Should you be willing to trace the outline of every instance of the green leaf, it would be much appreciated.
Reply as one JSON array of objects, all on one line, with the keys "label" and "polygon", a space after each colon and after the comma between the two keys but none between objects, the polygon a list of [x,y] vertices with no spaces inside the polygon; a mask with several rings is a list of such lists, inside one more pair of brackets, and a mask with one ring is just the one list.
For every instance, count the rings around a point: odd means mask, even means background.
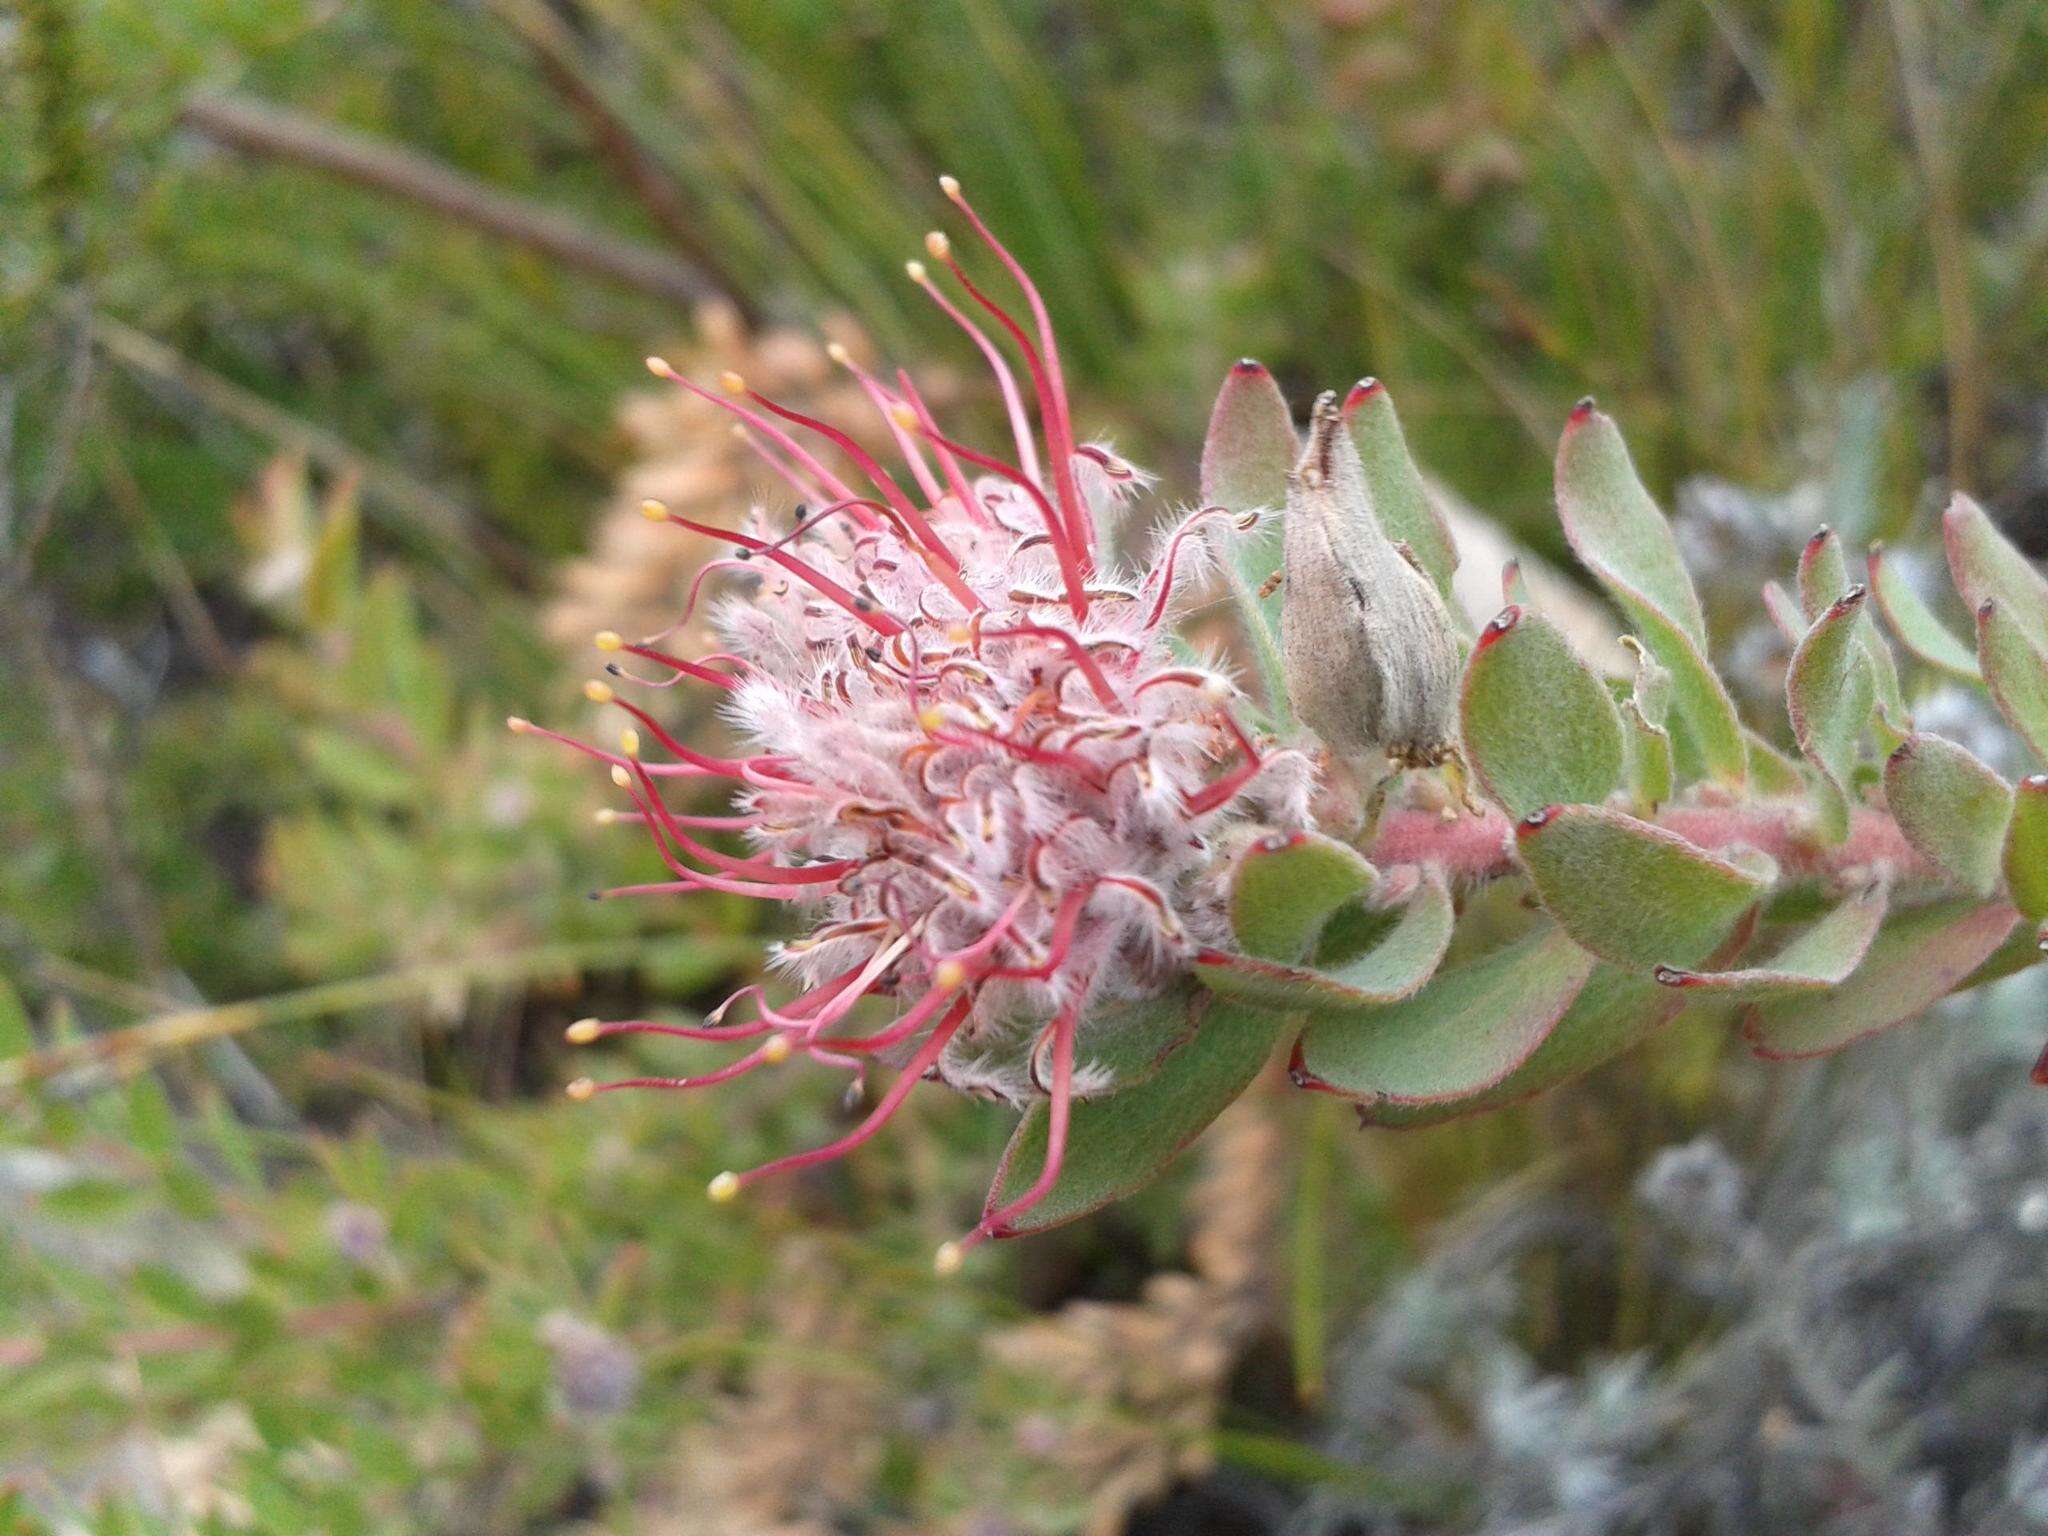
[{"label": "green leaf", "polygon": [[1870,720],[1875,698],[1869,665],[1861,645],[1857,627],[1866,590],[1858,586],[1836,601],[1816,619],[1794,652],[1786,678],[1788,708],[1796,741],[1819,775],[1818,795],[1821,829],[1831,841],[1841,841],[1848,833],[1851,788],[1861,734]]},{"label": "green leaf", "polygon": [[[1194,1040],[1170,1056],[1151,1080],[1107,1098],[1074,1104],[1060,1176],[1048,1196],[999,1235],[1010,1236],[1045,1230],[1091,1212],[1148,1184],[1249,1086],[1267,1060],[1284,1016],[1218,999],[1201,1018]],[[1048,1142],[1048,1106],[1039,1102],[1024,1115],[1006,1151],[991,1197],[991,1208],[1023,1194],[1042,1169]]]},{"label": "green leaf", "polygon": [[[1361,458],[1374,514],[1390,541],[1406,544],[1448,604],[1452,598],[1452,580],[1459,560],[1453,539],[1412,457],[1389,392],[1378,380],[1364,379],[1351,388],[1341,408]],[[1452,602],[1453,613],[1464,611]]]},{"label": "green leaf", "polygon": [[1681,836],[1619,812],[1595,807],[1561,806],[1524,819],[1517,826],[1518,851],[1545,909],[1588,951],[1619,966],[1647,973],[1659,965],[1694,967],[1713,952],[1769,882],[1762,876],[1702,849]]},{"label": "green leaf", "polygon": [[2004,875],[2013,901],[2030,922],[2048,922],[2048,775],[2034,775],[2022,780],[2017,788],[2003,856]]},{"label": "green leaf", "polygon": [[1530,1058],[1569,1009],[1596,962],[1557,927],[1544,925],[1516,942],[1439,974],[1414,997],[1366,1013],[1312,1019],[1297,1046],[1293,1068],[1297,1083],[1362,1099],[1400,1104],[1432,1103],[1468,1097],[1494,1087]]},{"label": "green leaf", "polygon": [[[1206,1005],[1197,989],[1180,985],[1155,998],[1090,1011],[1077,1024],[1074,1053],[1074,1072],[1077,1084],[1096,1079],[1099,1085],[1078,1096],[1101,1097],[1124,1092],[1156,1076],[1173,1054],[1194,1039],[1201,1011]],[[1032,1081],[1042,1086],[1051,1082],[1051,1032],[1042,1030],[1035,1033]]]},{"label": "green leaf", "polygon": [[1704,972],[1661,967],[1654,973],[1658,983],[1687,992],[1702,992],[1724,1000],[1756,1001],[1827,990],[1846,980],[1863,960],[1883,922],[1888,906],[1886,889],[1878,882],[1835,907],[1791,939],[1768,964],[1740,970]]},{"label": "green leaf", "polygon": [[1634,636],[1623,636],[1620,643],[1636,657],[1637,669],[1631,696],[1619,706],[1623,723],[1627,780],[1637,814],[1650,815],[1674,794],[1676,779],[1673,745],[1667,726],[1672,676]]},{"label": "green leaf", "polygon": [[1998,774],[1964,748],[1941,737],[1915,733],[1888,758],[1883,778],[1887,803],[1907,842],[1973,895],[1988,896],[1996,886],[2013,802],[2013,788]]},{"label": "green leaf", "polygon": [[1675,702],[1710,774],[1727,785],[1741,786],[1747,772],[1740,725],[1732,700],[1708,661],[1704,618],[1666,520],[1638,479],[1620,434],[1613,421],[1584,402],[1573,412],[1562,439],[1556,462],[1557,501],[1564,530],[1581,562],[1609,589],[1659,660],[1672,673]]},{"label": "green leaf", "polygon": [[1798,567],[1799,608],[1805,622],[1798,627],[1800,633],[1849,592],[1852,585],[1848,564],[1841,540],[1824,524],[1802,549]]},{"label": "green leaf", "polygon": [[1277,592],[1260,598],[1260,591],[1281,567],[1282,541],[1272,533],[1276,513],[1286,504],[1286,479],[1301,451],[1289,408],[1271,374],[1255,360],[1242,359],[1229,370],[1214,405],[1201,457],[1200,488],[1203,503],[1241,514],[1262,513],[1259,530],[1238,535],[1220,562],[1234,601],[1242,613],[1267,701],[1278,715],[1286,712],[1286,693],[1279,648],[1281,597]]},{"label": "green leaf", "polygon": [[1839,986],[1821,995],[1791,998],[1754,1007],[1745,1018],[1743,1032],[1756,1054],[1773,1060],[1825,1055],[1854,1041],[1913,1018],[1947,994],[1998,948],[2019,915],[2004,904],[1959,901],[1934,904],[1897,915],[1881,930],[1858,970]]},{"label": "green leaf", "polygon": [[1362,1122],[1397,1128],[1416,1128],[1516,1103],[1561,1084],[1624,1053],[1676,1016],[1684,1004],[1681,999],[1649,978],[1597,965],[1564,1015],[1525,1062],[1492,1087],[1470,1097],[1437,1104],[1405,1106],[1384,1101],[1359,1109]]},{"label": "green leaf", "polygon": [[2004,604],[1989,599],[1978,610],[1979,661],[1989,693],[2000,712],[2041,761],[2048,762],[2048,656],[2032,642]]},{"label": "green leaf", "polygon": [[1972,682],[1982,682],[1982,675],[1971,648],[1948,629],[1898,571],[1895,562],[1885,559],[1882,545],[1872,545],[1868,557],[1869,578],[1876,606],[1889,628],[1911,655],[1945,673]]},{"label": "green leaf", "polygon": [[1797,763],[1752,731],[1745,729],[1745,741],[1752,789],[1758,797],[1785,798],[1805,793],[1806,785]]},{"label": "green leaf", "polygon": [[[1837,602],[1848,597],[1852,589],[1847,558],[1838,537],[1825,525],[1804,547],[1799,564],[1800,607],[1804,620],[1790,636],[1794,643]],[[1855,621],[1859,645],[1867,660],[1877,711],[1874,721],[1888,746],[1895,747],[1904,741],[1909,719],[1901,693],[1895,659],[1866,610]]]},{"label": "green leaf", "polygon": [[1625,761],[1621,717],[1605,684],[1572,650],[1562,631],[1542,616],[1509,605],[1484,628],[1468,661],[1460,698],[1461,733],[1468,761],[1485,791],[1516,818],[1555,803],[1601,804],[1619,783]]},{"label": "green leaf", "polygon": [[1963,493],[1956,493],[1943,517],[1944,543],[1954,583],[1972,612],[1993,601],[2000,605],[2035,652],[2048,655],[2048,581],[1999,530],[1979,505]]},{"label": "green leaf", "polygon": [[1671,797],[1675,782],[1672,745],[1668,731],[1647,721],[1632,699],[1623,708],[1627,772],[1631,798],[1637,811],[1644,815],[1651,815]]},{"label": "green leaf", "polygon": [[1394,925],[1366,952],[1326,971],[1249,956],[1209,951],[1200,956],[1193,972],[1199,982],[1222,995],[1286,1010],[1344,1011],[1379,1006],[1411,995],[1423,987],[1441,962],[1456,922],[1453,904],[1442,874],[1432,868],[1400,910]]},{"label": "green leaf", "polygon": [[1772,623],[1789,644],[1796,644],[1808,625],[1797,602],[1776,579],[1764,582],[1761,593],[1766,612]]},{"label": "green leaf", "polygon": [[1250,956],[1293,963],[1307,954],[1332,913],[1370,890],[1379,876],[1371,864],[1352,847],[1317,833],[1305,832],[1261,841],[1246,850],[1237,867],[1230,898],[1232,928],[1241,949]]}]

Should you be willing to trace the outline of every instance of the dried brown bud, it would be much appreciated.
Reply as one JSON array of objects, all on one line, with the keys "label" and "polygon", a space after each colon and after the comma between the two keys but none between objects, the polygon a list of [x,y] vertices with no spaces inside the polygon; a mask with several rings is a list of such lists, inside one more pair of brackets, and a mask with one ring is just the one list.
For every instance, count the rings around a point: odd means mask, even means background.
[{"label": "dried brown bud", "polygon": [[1284,541],[1283,654],[1289,693],[1297,714],[1335,752],[1355,759],[1383,754],[1409,766],[1444,762],[1454,751],[1461,650],[1453,622],[1434,584],[1402,547],[1389,540],[1374,514],[1359,454],[1351,439],[1333,392],[1316,401],[1307,448],[1289,479]]}]

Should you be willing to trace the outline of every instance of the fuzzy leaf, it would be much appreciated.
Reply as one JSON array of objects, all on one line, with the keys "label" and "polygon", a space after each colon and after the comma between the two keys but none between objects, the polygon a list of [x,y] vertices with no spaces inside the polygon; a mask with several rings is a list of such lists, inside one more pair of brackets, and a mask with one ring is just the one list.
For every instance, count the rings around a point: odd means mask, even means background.
[{"label": "fuzzy leaf", "polygon": [[1782,637],[1790,644],[1796,645],[1808,626],[1801,613],[1801,606],[1777,580],[1770,580],[1763,585],[1761,593],[1766,613]]},{"label": "fuzzy leaf", "polygon": [[2002,853],[2013,804],[2013,790],[2002,777],[1964,748],[1941,737],[1915,733],[1886,762],[1884,781],[1887,803],[1907,842],[1970,892],[1981,897],[1991,894],[1999,879]]},{"label": "fuzzy leaf", "polygon": [[1360,1108],[1361,1122],[1397,1128],[1421,1127],[1523,1101],[1599,1066],[1630,1049],[1673,1018],[1683,1006],[1682,998],[1647,977],[1597,965],[1564,1015],[1525,1062],[1492,1087],[1470,1097],[1436,1104],[1400,1105],[1385,1101]]},{"label": "fuzzy leaf", "polygon": [[1625,753],[1631,798],[1638,812],[1645,815],[1652,814],[1671,797],[1675,784],[1672,745],[1668,731],[1647,721],[1636,701],[1630,699],[1622,708],[1625,731]]},{"label": "fuzzy leaf", "polygon": [[1379,1006],[1410,996],[1423,987],[1443,959],[1456,921],[1452,901],[1441,872],[1430,870],[1401,909],[1392,927],[1362,954],[1324,971],[1250,956],[1205,952],[1194,968],[1196,979],[1219,994],[1284,1010],[1344,1011]]},{"label": "fuzzy leaf", "polygon": [[1747,773],[1739,720],[1727,691],[1708,663],[1705,628],[1699,602],[1665,519],[1640,482],[1615,423],[1586,402],[1574,410],[1561,441],[1556,464],[1557,501],[1564,530],[1581,562],[1610,590],[1657,657],[1672,672],[1676,704],[1709,772],[1722,783],[1739,786]]},{"label": "fuzzy leaf", "polygon": [[1562,632],[1543,616],[1510,605],[1485,627],[1468,661],[1460,698],[1461,729],[1467,757],[1482,787],[1515,818],[1555,803],[1601,804],[1614,789],[1622,776],[1624,749],[1621,719],[1607,687],[1573,651]]},{"label": "fuzzy leaf", "polygon": [[2048,654],[2048,581],[1998,529],[1979,505],[1967,496],[1957,492],[1943,517],[1944,544],[1955,585],[1970,609],[1977,612],[1988,602],[1998,602],[2036,653]]},{"label": "fuzzy leaf", "polygon": [[1620,643],[1636,657],[1637,668],[1631,695],[1619,705],[1623,724],[1627,780],[1637,813],[1648,816],[1671,797],[1676,787],[1673,744],[1666,726],[1672,676],[1634,636],[1623,636]]},{"label": "fuzzy leaf", "polygon": [[1412,1104],[1440,1102],[1468,1097],[1493,1087],[1528,1060],[1569,1008],[1597,962],[1559,929],[1547,925],[1490,954],[1440,973],[1414,997],[1367,1013],[1312,1019],[1296,1049],[1293,1069],[1297,1083],[1367,1100]]},{"label": "fuzzy leaf", "polygon": [[1970,647],[1943,624],[1896,568],[1896,562],[1886,559],[1881,545],[1872,545],[1868,557],[1869,578],[1876,605],[1889,628],[1911,655],[1945,673],[1972,682],[1981,682],[1983,677]]},{"label": "fuzzy leaf", "polygon": [[2009,724],[2025,740],[2038,759],[2048,763],[2048,656],[2029,639],[2027,634],[2003,603],[1990,599],[1978,611],[1979,662],[1992,699]]},{"label": "fuzzy leaf", "polygon": [[1760,797],[1785,798],[1803,793],[1806,786],[1797,763],[1755,733],[1745,729],[1745,739],[1752,790]]},{"label": "fuzzy leaf", "polygon": [[1546,910],[1588,951],[1621,967],[1649,973],[1657,965],[1696,966],[1718,946],[1768,883],[1763,877],[1715,855],[1676,834],[1615,811],[1583,806],[1560,806],[1524,819],[1517,826],[1518,853]]},{"label": "fuzzy leaf", "polygon": [[1788,707],[1796,741],[1819,775],[1818,794],[1821,826],[1830,840],[1839,841],[1847,835],[1852,779],[1861,732],[1869,722],[1875,700],[1869,665],[1860,643],[1857,627],[1866,590],[1858,586],[1836,601],[1815,620],[1795,651],[1786,678]]},{"label": "fuzzy leaf", "polygon": [[1378,380],[1366,379],[1353,386],[1341,408],[1362,461],[1375,515],[1390,541],[1406,544],[1447,602],[1452,598],[1452,581],[1459,559],[1452,537],[1409,451],[1391,395]]},{"label": "fuzzy leaf", "polygon": [[1373,866],[1352,847],[1317,833],[1307,832],[1256,842],[1241,856],[1230,897],[1232,929],[1244,954],[1293,964],[1307,954],[1333,912],[1368,892],[1379,878]]},{"label": "fuzzy leaf", "polygon": [[[1796,645],[1810,623],[1819,619],[1836,602],[1848,596],[1852,589],[1848,561],[1839,538],[1824,525],[1803,548],[1799,564],[1800,609],[1805,620],[1790,637]],[[1897,747],[1911,726],[1900,689],[1895,659],[1866,610],[1855,619],[1859,645],[1867,659],[1877,712],[1874,722],[1888,746]]]},{"label": "fuzzy leaf", "polygon": [[1877,936],[1858,970],[1837,988],[1820,995],[1796,997],[1757,1006],[1744,1019],[1743,1034],[1758,1055],[1776,1060],[1821,1055],[1916,1016],[1944,996],[1996,950],[2019,916],[2007,905],[1961,901],[1934,904],[1896,915]]},{"label": "fuzzy leaf", "polygon": [[1867,953],[1887,911],[1887,894],[1882,884],[1875,884],[1832,909],[1792,938],[1768,964],[1742,970],[1698,972],[1662,966],[1655,974],[1656,981],[1681,991],[1706,993],[1723,1000],[1754,1001],[1829,990],[1851,975]]},{"label": "fuzzy leaf", "polygon": [[[1074,1104],[1060,1177],[1048,1195],[1000,1236],[1037,1232],[1076,1219],[1132,1192],[1153,1179],[1250,1085],[1268,1058],[1285,1016],[1216,999],[1200,1019],[1194,1039],[1167,1058],[1162,1068],[1147,1081],[1111,1097]],[[996,1205],[1019,1196],[1038,1177],[1048,1145],[1048,1108],[1042,1101],[1025,1113],[1006,1150],[991,1199]]]},{"label": "fuzzy leaf", "polygon": [[[1089,1010],[1080,1019],[1076,1033],[1074,1069],[1076,1098],[1096,1098],[1124,1092],[1152,1077],[1175,1052],[1194,1038],[1199,1017],[1210,1004],[1207,995],[1191,985],[1180,985],[1154,998]],[[974,1040],[956,1034],[942,1060],[955,1081],[979,1083],[1022,1098],[1033,1088],[1042,1094],[1051,1080],[1050,1057],[1052,1038],[1041,1017],[1021,1017],[976,1032]]]},{"label": "fuzzy leaf", "polygon": [[2004,874],[2013,901],[2030,922],[2048,922],[2048,775],[2033,775],[2021,781],[2015,795],[2013,816],[2008,829],[2003,858]]},{"label": "fuzzy leaf", "polygon": [[[1080,1022],[1076,1032],[1074,1070],[1078,1081],[1100,1080],[1085,1096],[1096,1097],[1123,1092],[1153,1077],[1175,1052],[1194,1038],[1203,1003],[1199,993],[1183,985],[1151,999],[1090,1011]],[[1041,1029],[1034,1043],[1032,1081],[1042,1087],[1051,1081],[1051,1034]]]},{"label": "fuzzy leaf", "polygon": [[1798,565],[1799,610],[1805,620],[1799,627],[1800,634],[1847,593],[1852,586],[1847,559],[1841,541],[1830,528],[1823,525],[1802,549]]},{"label": "fuzzy leaf", "polygon": [[1300,451],[1288,405],[1268,370],[1252,359],[1242,359],[1231,367],[1215,401],[1201,457],[1200,486],[1202,502],[1241,514],[1259,511],[1262,515],[1260,532],[1235,538],[1221,563],[1226,581],[1244,618],[1267,699],[1276,712],[1285,713],[1286,697],[1279,653],[1281,598],[1277,591],[1262,598],[1257,594],[1281,567],[1282,543],[1270,530],[1286,499],[1286,478]]}]

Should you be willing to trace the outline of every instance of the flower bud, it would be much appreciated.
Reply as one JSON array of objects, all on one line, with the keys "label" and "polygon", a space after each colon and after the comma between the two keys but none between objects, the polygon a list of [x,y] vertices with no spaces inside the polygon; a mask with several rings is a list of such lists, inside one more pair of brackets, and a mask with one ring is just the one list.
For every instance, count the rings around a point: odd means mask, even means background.
[{"label": "flower bud", "polygon": [[1389,539],[1374,514],[1360,456],[1343,421],[1336,394],[1326,392],[1315,404],[1307,447],[1289,478],[1284,540],[1283,659],[1290,698],[1298,715],[1334,752],[1353,759],[1385,755],[1406,766],[1432,766],[1454,755],[1461,649],[1453,622],[1433,582],[1403,548]]}]

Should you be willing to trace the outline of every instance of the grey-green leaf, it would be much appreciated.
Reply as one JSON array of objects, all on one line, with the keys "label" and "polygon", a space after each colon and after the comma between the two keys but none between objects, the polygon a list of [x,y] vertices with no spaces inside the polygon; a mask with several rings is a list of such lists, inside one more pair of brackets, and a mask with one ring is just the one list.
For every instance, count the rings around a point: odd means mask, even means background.
[{"label": "grey-green leaf", "polygon": [[1287,403],[1267,369],[1253,359],[1242,359],[1229,370],[1213,408],[1201,458],[1200,483],[1202,502],[1240,514],[1259,512],[1263,524],[1254,532],[1237,534],[1221,562],[1227,584],[1245,620],[1263,686],[1275,712],[1285,714],[1286,698],[1279,656],[1281,597],[1276,593],[1258,594],[1280,568],[1283,544],[1272,528],[1286,500],[1286,477],[1298,457],[1299,445]]},{"label": "grey-green leaf", "polygon": [[1709,772],[1720,782],[1739,787],[1747,774],[1740,723],[1730,696],[1708,661],[1705,627],[1698,599],[1664,517],[1641,484],[1615,423],[1586,403],[1574,410],[1560,444],[1556,466],[1557,501],[1564,530],[1579,558],[1617,599],[1653,653],[1672,672],[1675,702]]},{"label": "grey-green leaf", "polygon": [[2048,655],[2038,648],[2004,603],[1988,599],[1978,611],[1979,661],[1988,690],[2001,713],[2041,761],[2048,762]]},{"label": "grey-green leaf", "polygon": [[1467,760],[1485,791],[1517,819],[1552,803],[1602,803],[1620,782],[1625,760],[1622,720],[1606,684],[1574,653],[1562,632],[1542,616],[1511,605],[1485,626],[1467,663],[1460,699],[1460,724]]},{"label": "grey-green leaf", "polygon": [[1822,1055],[1914,1017],[1946,995],[1997,949],[2018,918],[2013,908],[2001,904],[1961,901],[1934,904],[1898,914],[1881,930],[1857,971],[1839,986],[1819,995],[1785,999],[1751,1008],[1742,1030],[1757,1054],[1774,1060]]},{"label": "grey-green leaf", "polygon": [[1523,820],[1517,827],[1517,851],[1547,912],[1584,948],[1618,966],[1646,973],[1660,965],[1695,967],[1713,953],[1767,886],[1764,876],[1704,850],[1679,835],[1616,811],[1584,806],[1560,806]]},{"label": "grey-green leaf", "polygon": [[1492,1087],[1470,1097],[1433,1104],[1403,1105],[1383,1101],[1359,1110],[1363,1122],[1397,1128],[1417,1128],[1523,1101],[1580,1075],[1631,1049],[1677,1015],[1684,1000],[1648,977],[1597,965],[1564,1015],[1525,1062]]},{"label": "grey-green leaf", "polygon": [[1361,1099],[1392,1104],[1433,1103],[1465,1098],[1491,1089],[1528,1060],[1564,1016],[1596,962],[1558,928],[1545,924],[1521,939],[1435,976],[1425,988],[1407,1000],[1367,1012],[1311,1019],[1297,1047],[1293,1067],[1297,1082]]},{"label": "grey-green leaf", "polygon": [[1858,586],[1830,605],[1813,623],[1793,654],[1786,681],[1788,708],[1796,741],[1818,774],[1818,806],[1822,830],[1836,842],[1847,836],[1854,768],[1861,734],[1871,718],[1875,697],[1870,668],[1857,629],[1866,590]]},{"label": "grey-green leaf", "polygon": [[[1200,1019],[1194,1039],[1170,1056],[1150,1080],[1113,1096],[1074,1104],[1060,1175],[1044,1199],[998,1236],[1011,1236],[1044,1230],[1082,1216],[1133,1192],[1153,1179],[1251,1084],[1270,1055],[1284,1016],[1217,999]],[[1011,1140],[989,1200],[991,1209],[1022,1194],[1039,1175],[1047,1151],[1049,1110],[1042,1101],[1025,1114]]]},{"label": "grey-green leaf", "polygon": [[1655,972],[1658,982],[1685,992],[1698,992],[1727,1000],[1756,1001],[1828,990],[1846,980],[1863,960],[1881,926],[1887,910],[1887,893],[1880,882],[1845,900],[1797,934],[1769,961],[1756,967],[1729,971],[1703,972],[1664,967]]},{"label": "grey-green leaf", "polygon": [[1452,580],[1459,558],[1448,527],[1440,513],[1411,454],[1389,391],[1378,381],[1367,378],[1353,386],[1340,407],[1361,458],[1375,516],[1391,541],[1407,545],[1448,603],[1452,597]]},{"label": "grey-green leaf", "polygon": [[2018,785],[2003,858],[2004,874],[2012,899],[2028,920],[2037,923],[2048,922],[2048,775],[2032,775]]},{"label": "grey-green leaf", "polygon": [[2035,652],[2048,653],[2048,580],[1999,530],[1979,505],[1962,493],[1956,493],[1943,517],[1944,546],[1955,584],[1971,611],[1978,611],[1988,602],[1998,602]]},{"label": "grey-green leaf", "polygon": [[1911,655],[1943,672],[1971,682],[1982,682],[1982,675],[1971,648],[1946,627],[1898,570],[1896,561],[1886,557],[1882,545],[1872,545],[1868,558],[1869,579],[1876,605],[1886,624]]},{"label": "grey-green leaf", "polygon": [[1232,928],[1241,950],[1250,956],[1292,963],[1308,953],[1331,914],[1368,892],[1379,878],[1373,866],[1351,846],[1317,833],[1307,832],[1257,841],[1241,855],[1233,880],[1230,902]]},{"label": "grey-green leaf", "polygon": [[1443,959],[1456,921],[1451,897],[1441,872],[1427,870],[1390,929],[1363,953],[1325,971],[1250,956],[1207,952],[1199,957],[1193,973],[1202,984],[1225,996],[1286,1010],[1349,1011],[1378,1006],[1410,996],[1424,986]]},{"label": "grey-green leaf", "polygon": [[1988,896],[1999,881],[2007,828],[2013,808],[2013,789],[2002,777],[1966,749],[1939,736],[1914,733],[1888,758],[1883,779],[1887,803],[1907,842],[1964,889],[1978,896]]}]

